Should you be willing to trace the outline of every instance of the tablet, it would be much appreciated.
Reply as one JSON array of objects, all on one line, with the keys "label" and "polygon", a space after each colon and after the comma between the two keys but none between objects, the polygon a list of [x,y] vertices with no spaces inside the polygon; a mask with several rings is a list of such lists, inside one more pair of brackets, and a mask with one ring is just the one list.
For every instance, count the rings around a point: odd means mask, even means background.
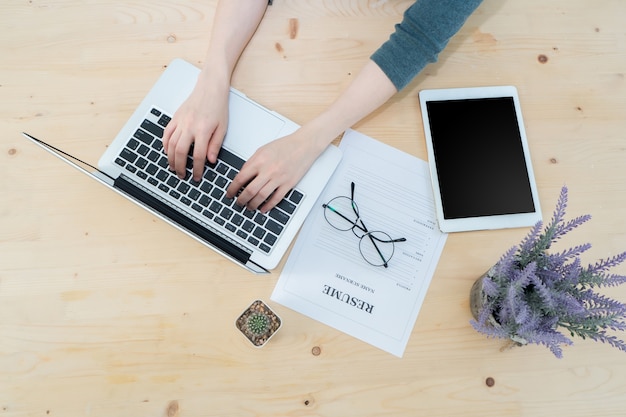
[{"label": "tablet", "polygon": [[422,90],[419,95],[438,222],[442,232],[451,232],[531,226],[541,219],[541,210],[526,137],[517,90],[512,86],[487,87]]}]

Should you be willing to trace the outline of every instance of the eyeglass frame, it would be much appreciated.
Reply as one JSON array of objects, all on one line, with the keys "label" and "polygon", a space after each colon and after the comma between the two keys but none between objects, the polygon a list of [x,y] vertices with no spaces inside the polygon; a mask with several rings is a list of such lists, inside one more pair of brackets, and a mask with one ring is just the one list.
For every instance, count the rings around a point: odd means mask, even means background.
[{"label": "eyeglass frame", "polygon": [[[324,215],[325,219],[330,226],[337,230],[344,231],[352,231],[354,235],[361,240],[367,235],[377,252],[383,262],[382,264],[378,265],[371,262],[367,259],[360,248],[359,249],[361,255],[365,261],[374,266],[383,266],[388,269],[388,263],[395,252],[395,243],[407,241],[404,237],[393,239],[386,232],[378,231],[370,231],[365,225],[358,211],[357,205],[354,199],[355,184],[352,180],[351,185],[350,204],[356,217],[356,220],[352,220],[328,204],[338,198],[349,198],[346,196],[338,196],[331,199],[326,203],[321,205],[324,209]],[[332,224],[326,216],[326,209],[338,215],[352,225],[352,227],[348,229],[341,229]],[[392,243],[392,252],[388,259],[385,258],[375,241],[377,240],[381,243]],[[384,234],[390,238],[389,240],[381,240],[372,234],[377,232]],[[359,236],[354,230],[356,228],[363,232],[363,235]]]}]

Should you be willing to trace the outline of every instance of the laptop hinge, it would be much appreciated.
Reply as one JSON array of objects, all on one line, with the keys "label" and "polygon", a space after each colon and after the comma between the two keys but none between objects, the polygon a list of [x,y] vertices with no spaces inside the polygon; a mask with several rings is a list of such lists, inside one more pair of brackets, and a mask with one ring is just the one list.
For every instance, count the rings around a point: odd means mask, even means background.
[{"label": "laptop hinge", "polygon": [[248,263],[251,254],[218,234],[208,229],[203,227],[186,215],[156,197],[141,189],[137,185],[121,176],[118,176],[114,182],[114,187],[145,204],[154,210],[189,232],[243,264]]}]

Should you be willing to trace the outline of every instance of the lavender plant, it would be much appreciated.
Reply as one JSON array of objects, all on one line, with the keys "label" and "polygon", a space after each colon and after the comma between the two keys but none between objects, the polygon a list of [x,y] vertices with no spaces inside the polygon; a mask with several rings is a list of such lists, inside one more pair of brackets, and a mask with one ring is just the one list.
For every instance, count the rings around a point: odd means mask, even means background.
[{"label": "lavender plant", "polygon": [[609,273],[610,269],[626,260],[626,252],[583,267],[579,255],[591,247],[589,243],[576,246],[554,254],[548,252],[552,245],[564,235],[589,220],[592,216],[584,215],[568,221],[564,221],[568,188],[563,186],[551,221],[543,229],[543,222],[538,222],[521,242],[507,251],[482,279],[482,290],[479,302],[480,307],[471,323],[476,330],[490,337],[509,339],[519,345],[531,343],[545,345],[558,358],[562,357],[562,346],[574,344],[566,334],[605,343],[626,352],[626,343],[609,332],[626,330],[626,305],[596,292],[597,288],[617,286],[626,283],[626,276]]}]

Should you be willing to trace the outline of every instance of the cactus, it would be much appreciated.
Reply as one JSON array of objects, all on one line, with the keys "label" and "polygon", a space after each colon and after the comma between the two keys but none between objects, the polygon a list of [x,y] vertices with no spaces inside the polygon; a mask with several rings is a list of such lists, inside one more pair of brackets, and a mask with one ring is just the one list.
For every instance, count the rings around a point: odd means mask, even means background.
[{"label": "cactus", "polygon": [[270,321],[266,314],[257,312],[252,314],[248,317],[247,324],[248,330],[253,334],[259,336],[267,332],[269,328]]}]

